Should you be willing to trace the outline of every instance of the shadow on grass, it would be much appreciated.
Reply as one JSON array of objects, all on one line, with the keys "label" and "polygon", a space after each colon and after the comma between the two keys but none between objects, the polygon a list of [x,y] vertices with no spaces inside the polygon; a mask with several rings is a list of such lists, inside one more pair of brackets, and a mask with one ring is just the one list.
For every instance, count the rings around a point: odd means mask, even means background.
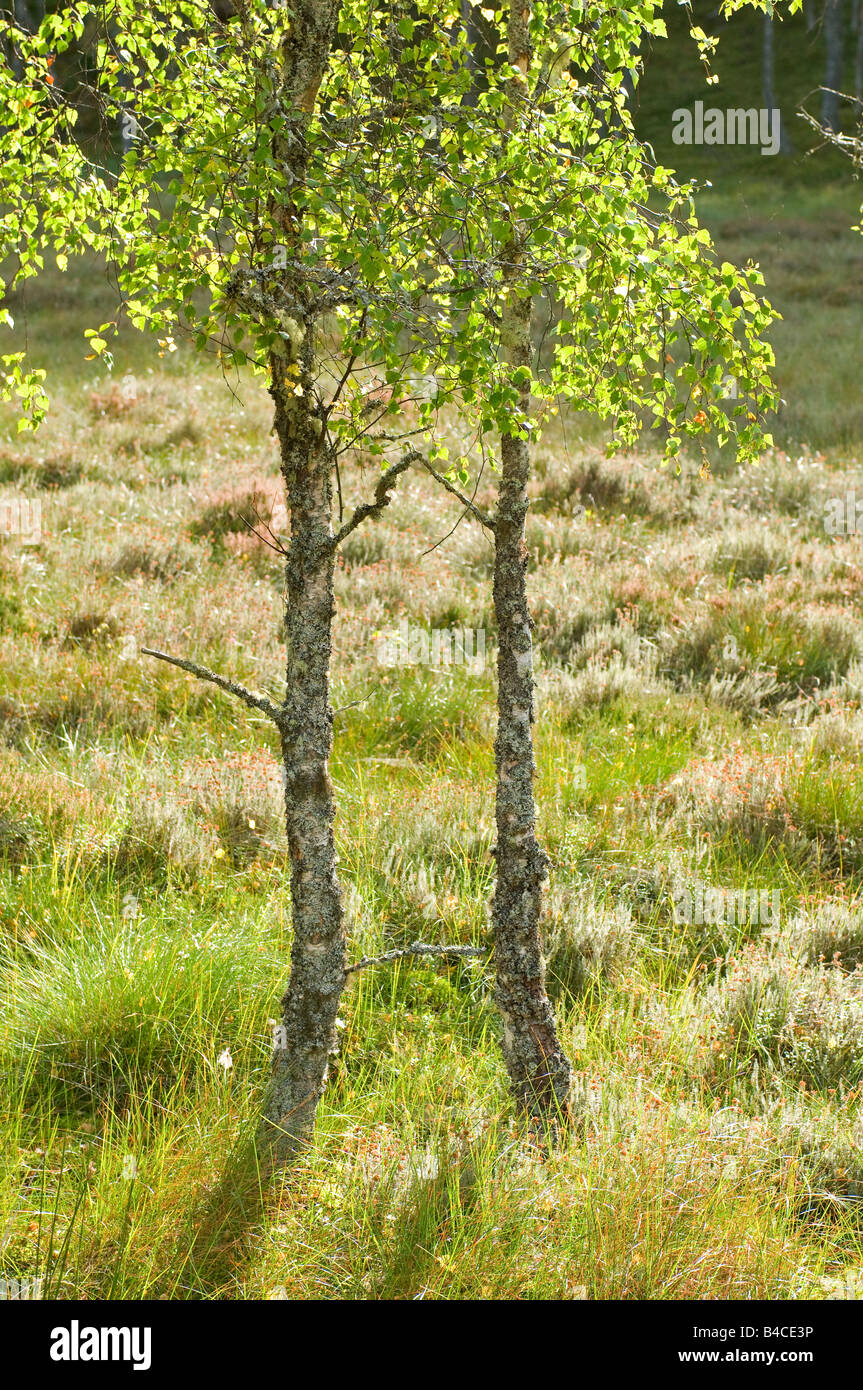
[{"label": "shadow on grass", "polygon": [[237,1286],[260,1257],[256,1239],[282,1185],[301,1181],[304,1170],[301,1155],[290,1168],[276,1165],[271,1148],[261,1134],[259,1119],[246,1122],[228,1157],[217,1185],[203,1184],[190,1207],[188,1220],[178,1239],[176,1273],[171,1297],[193,1300],[216,1300],[236,1297]]}]

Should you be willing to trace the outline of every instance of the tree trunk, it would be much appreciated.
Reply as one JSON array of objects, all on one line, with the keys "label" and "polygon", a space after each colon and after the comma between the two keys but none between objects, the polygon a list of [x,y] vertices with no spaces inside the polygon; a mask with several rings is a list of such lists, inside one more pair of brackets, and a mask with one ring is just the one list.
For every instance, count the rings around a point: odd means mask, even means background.
[{"label": "tree trunk", "polygon": [[775,71],[774,22],[772,17],[765,14],[763,18],[762,69],[762,101],[764,107],[769,113],[776,109],[779,113],[779,153],[790,156],[793,152],[792,144],[786,132],[785,123],[775,97],[774,83]]},{"label": "tree trunk", "polygon": [[280,729],[284,767],[286,823],[290,855],[293,938],[290,981],[282,1002],[284,1031],[275,1050],[267,1117],[276,1128],[276,1155],[284,1162],[309,1140],[326,1079],[329,1057],[336,1047],[336,1014],[346,975],[344,916],[337,875],[334,833],[335,804],[328,772],[333,720],[329,697],[334,560],[331,523],[331,458],[321,439],[321,422],[312,412],[310,388],[312,345],[304,341],[303,397],[275,387],[276,419],[291,528],[286,580],[286,705]]},{"label": "tree trunk", "polygon": [[839,99],[838,92],[841,86],[843,57],[843,0],[825,0],[824,17],[824,34],[826,50],[826,57],[821,108],[821,124],[825,129],[835,132],[839,131]]},{"label": "tree trunk", "polygon": [[44,17],[44,3],[28,3],[28,0],[14,0],[13,7],[13,14],[16,21],[30,33],[36,33]]},{"label": "tree trunk", "polygon": [[[279,723],[284,769],[286,822],[291,866],[292,931],[291,976],[282,1003],[282,1028],[275,1048],[266,1112],[275,1159],[287,1163],[309,1142],[336,1040],[336,1013],[346,978],[344,915],[336,871],[333,792],[328,773],[333,717],[328,698],[334,595],[334,550],[331,524],[332,460],[326,441],[322,407],[316,403],[315,321],[311,311],[305,311],[307,289],[287,264],[278,290],[286,331],[283,349],[271,355],[271,385],[290,525],[290,540],[286,571],[286,699]],[[329,58],[338,16],[338,0],[294,0],[282,53],[281,107],[293,112],[292,131],[273,140],[273,157],[290,170],[291,192],[301,189],[309,171],[308,123]],[[275,226],[290,258],[300,258],[302,213],[292,196],[273,210]]]},{"label": "tree trunk", "polygon": [[856,41],[854,71],[855,121],[859,121],[863,107],[863,16],[860,5],[858,3],[857,18],[857,37]]},{"label": "tree trunk", "polygon": [[647,36],[643,34],[638,42],[630,46],[630,50],[632,65],[624,73],[623,82],[626,93],[627,106],[631,116],[635,114],[636,79],[638,74],[638,65],[647,50]]},{"label": "tree trunk", "polygon": [[[11,8],[11,17],[15,24],[32,34],[37,31],[44,17],[44,3],[33,7],[25,0],[13,0]],[[23,72],[23,65],[14,45],[14,29],[7,24],[0,43],[0,49],[14,74],[19,80]]]},{"label": "tree trunk", "polygon": [[[548,1123],[567,1116],[572,1069],[557,1037],[553,1010],[545,988],[545,968],[539,928],[542,886],[549,862],[536,837],[533,783],[535,768],[533,748],[534,691],[531,626],[526,593],[527,553],[524,538],[530,458],[529,440],[508,434],[501,441],[502,478],[495,527],[494,604],[498,630],[498,724],[495,742],[496,775],[497,877],[492,907],[496,976],[495,998],[504,1023],[503,1052],[515,1100],[529,1116]],[[524,256],[520,230],[516,225],[505,257],[507,278],[511,285],[503,312],[502,339],[507,362],[514,369],[532,366],[531,299],[517,289]],[[529,10],[518,0],[508,17],[509,63],[527,73]],[[530,379],[519,386],[522,407],[530,407]],[[522,98],[523,86],[513,79],[513,109]]]}]

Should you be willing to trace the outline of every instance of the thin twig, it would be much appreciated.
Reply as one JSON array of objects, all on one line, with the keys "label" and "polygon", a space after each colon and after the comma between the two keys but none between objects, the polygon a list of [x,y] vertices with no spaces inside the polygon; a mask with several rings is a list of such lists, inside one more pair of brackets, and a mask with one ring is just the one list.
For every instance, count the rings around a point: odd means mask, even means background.
[{"label": "thin twig", "polygon": [[353,973],[369,966],[388,962],[408,956],[437,956],[480,957],[487,954],[485,948],[466,946],[438,946],[415,942],[411,946],[391,951],[376,957],[367,957],[346,968],[345,975]]},{"label": "thin twig", "polygon": [[364,703],[371,698],[377,688],[376,686],[366,696],[340,707],[334,708],[332,712],[334,716],[348,709],[356,707]]},{"label": "thin twig", "polygon": [[391,500],[389,495],[397,480],[398,476],[414,462],[421,459],[421,455],[415,450],[409,450],[401,459],[387,469],[381,476],[376,486],[374,502],[362,504],[355,509],[351,517],[334,536],[331,542],[333,548],[337,547],[347,536],[366,519],[379,516]]},{"label": "thin twig", "polygon": [[164,661],[190,673],[201,679],[211,682],[228,693],[232,694],[249,706],[262,712],[278,725],[283,715],[282,709],[265,697],[257,696],[238,683],[217,674],[195,663],[175,657],[154,649],[141,648],[141,653]]},{"label": "thin twig", "polygon": [[264,522],[257,512],[258,520],[274,538],[276,542],[275,544],[259,532],[255,528],[242,514],[238,514],[239,519],[246,527],[250,533],[276,553],[284,557],[289,557],[289,551],[281,545],[268,523]]},{"label": "thin twig", "polygon": [[442,545],[451,537],[465,518],[468,512],[462,512],[457,520],[447,533],[436,542],[425,550],[421,552],[418,558],[421,559],[432,553]]},{"label": "thin twig", "polygon": [[443,475],[438,472],[429,462],[420,456],[420,460],[429,473],[449,492],[459,500],[473,517],[483,526],[494,533],[495,527],[494,521],[479,510],[472,501],[468,498]]}]

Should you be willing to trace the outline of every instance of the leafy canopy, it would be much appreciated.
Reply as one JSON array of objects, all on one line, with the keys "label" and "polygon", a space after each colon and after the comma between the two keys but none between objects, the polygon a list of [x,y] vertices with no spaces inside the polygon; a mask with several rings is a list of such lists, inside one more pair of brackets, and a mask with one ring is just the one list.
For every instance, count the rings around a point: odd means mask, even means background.
[{"label": "leafy canopy", "polygon": [[[540,0],[532,7],[527,71],[508,63],[504,10],[477,7],[466,20],[457,0],[381,5],[369,0],[342,0],[336,42],[311,114],[286,99],[292,7],[245,0],[238,21],[221,24],[201,0],[183,0],[165,9],[119,0],[97,7],[76,1],[15,40],[21,72],[0,67],[0,253],[9,283],[0,282],[0,317],[14,327],[2,298],[53,256],[62,271],[74,254],[103,256],[117,282],[118,317],[86,331],[91,353],[111,365],[110,340],[124,318],[170,350],[181,333],[230,372],[251,368],[283,388],[312,394],[334,455],[358,444],[382,456],[406,433],[427,433],[433,455],[447,456],[433,429],[440,408],[453,402],[466,425],[464,456],[451,464],[465,473],[487,433],[527,432],[536,437],[560,399],[614,422],[616,440],[633,443],[646,417],[667,422],[667,453],[674,454],[687,434],[734,435],[742,458],[770,442],[760,423],[777,402],[765,332],[775,314],[758,296],[761,273],[718,263],[707,232],[696,223],[690,185],[681,185],[635,137],[626,100],[626,77],[637,80],[636,48],[643,35],[664,36],[659,2]],[[512,282],[514,247],[519,252],[515,293],[534,297],[549,319],[533,368],[508,369],[500,340],[503,304]],[[45,371],[14,350],[0,357],[0,389],[21,399],[19,428],[36,428],[46,411]],[[78,82],[54,80],[60,54],[80,56]],[[302,342],[319,326],[312,374],[300,363]],[[128,138],[124,154],[106,134],[123,124]],[[529,371],[534,405],[528,416],[520,389]],[[692,26],[705,57],[713,42]],[[102,137],[82,120],[96,112]]]}]

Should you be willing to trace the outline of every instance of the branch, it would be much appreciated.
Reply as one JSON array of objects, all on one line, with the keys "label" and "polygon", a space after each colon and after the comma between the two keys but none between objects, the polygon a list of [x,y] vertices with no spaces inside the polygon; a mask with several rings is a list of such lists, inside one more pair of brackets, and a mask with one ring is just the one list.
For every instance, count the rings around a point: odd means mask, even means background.
[{"label": "branch", "polygon": [[494,533],[495,529],[495,522],[479,510],[471,500],[461,493],[445,476],[441,474],[424,458],[420,457],[420,461],[429,472],[442,486],[462,503],[470,514],[483,526]]},{"label": "branch", "polygon": [[376,486],[374,502],[362,504],[355,509],[351,517],[335,535],[330,543],[333,548],[337,547],[347,536],[367,518],[379,516],[391,500],[389,495],[397,480],[398,476],[414,462],[422,458],[417,450],[409,450],[401,459],[387,469],[381,476]]},{"label": "branch", "polygon": [[282,709],[264,697],[257,696],[239,684],[195,663],[178,658],[153,649],[142,648],[141,653],[164,661],[188,672],[199,678],[210,682],[227,692],[235,696],[249,706],[262,712],[269,718],[278,724],[282,716]]},{"label": "branch", "polygon": [[408,956],[438,956],[479,957],[487,954],[484,948],[465,946],[438,946],[415,942],[409,947],[391,951],[376,957],[367,957],[346,968],[345,974],[348,975],[372,965],[384,963]]},{"label": "branch", "polygon": [[280,543],[268,523],[262,521],[260,515],[255,508],[257,518],[273,538],[272,542],[254,528],[245,516],[239,513],[237,514],[240,520],[247,528],[250,534],[254,536],[282,557],[288,557],[289,553]]},{"label": "branch", "polygon": [[[850,157],[855,165],[859,165],[863,159],[863,141],[859,134],[845,134],[830,130],[804,109],[796,113],[801,117],[819,134],[828,142],[834,145]],[[833,89],[821,88],[847,101],[853,100],[849,95],[839,92],[833,92]]]}]

